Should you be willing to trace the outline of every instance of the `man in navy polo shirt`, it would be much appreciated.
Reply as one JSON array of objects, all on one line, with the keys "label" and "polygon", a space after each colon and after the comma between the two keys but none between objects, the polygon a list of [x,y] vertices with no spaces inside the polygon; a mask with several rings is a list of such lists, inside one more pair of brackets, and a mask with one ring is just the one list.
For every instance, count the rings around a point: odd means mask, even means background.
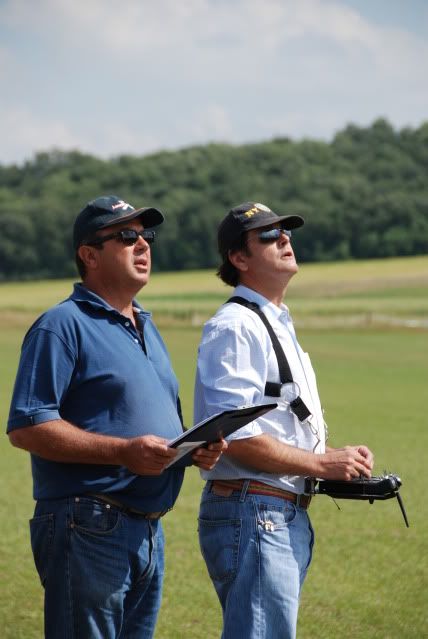
[{"label": "man in navy polo shirt", "polygon": [[[133,298],[149,280],[151,264],[150,245],[156,236],[153,228],[164,221],[162,213],[151,207],[137,209],[115,196],[105,196],[88,203],[77,217],[74,226],[75,259],[82,279],[70,297],[41,316],[25,335],[10,411],[8,432],[11,443],[30,452],[36,504],[31,526],[31,541],[36,567],[45,590],[45,636],[49,638],[133,639],[152,637],[160,604],[163,572],[163,536],[160,517],[173,507],[182,483],[184,470],[178,463],[168,468],[177,453],[166,444],[183,431],[177,382],[164,344],[150,316]],[[204,469],[212,468],[227,445],[223,441],[193,453],[193,463]]]}]

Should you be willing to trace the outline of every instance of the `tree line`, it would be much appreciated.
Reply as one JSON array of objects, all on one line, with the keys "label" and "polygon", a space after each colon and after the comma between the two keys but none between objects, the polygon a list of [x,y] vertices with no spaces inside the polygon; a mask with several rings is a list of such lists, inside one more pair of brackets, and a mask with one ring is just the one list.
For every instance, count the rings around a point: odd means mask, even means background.
[{"label": "tree line", "polygon": [[383,118],[368,127],[349,125],[335,135],[331,142],[280,138],[262,143],[241,145],[211,144],[140,157],[125,155],[106,161],[84,153],[55,151],[39,153],[23,165],[0,166],[0,280],[67,277],[76,275],[71,238],[74,218],[85,203],[99,195],[115,194],[137,207],[154,205],[164,212],[166,221],[159,231],[153,251],[154,270],[177,270],[217,267],[216,229],[219,221],[231,207],[243,201],[263,202],[280,214],[297,213],[305,218],[306,226],[294,234],[293,243],[300,261],[323,261],[424,254],[428,252],[428,121],[419,127],[396,130]]}]

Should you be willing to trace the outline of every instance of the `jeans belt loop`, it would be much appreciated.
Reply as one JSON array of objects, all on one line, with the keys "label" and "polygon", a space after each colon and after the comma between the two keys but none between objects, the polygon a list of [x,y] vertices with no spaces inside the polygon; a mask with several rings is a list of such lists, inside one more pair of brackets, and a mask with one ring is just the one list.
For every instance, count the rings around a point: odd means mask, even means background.
[{"label": "jeans belt loop", "polygon": [[250,480],[245,480],[244,479],[239,501],[241,502],[241,503],[245,501],[245,500],[250,482]]}]

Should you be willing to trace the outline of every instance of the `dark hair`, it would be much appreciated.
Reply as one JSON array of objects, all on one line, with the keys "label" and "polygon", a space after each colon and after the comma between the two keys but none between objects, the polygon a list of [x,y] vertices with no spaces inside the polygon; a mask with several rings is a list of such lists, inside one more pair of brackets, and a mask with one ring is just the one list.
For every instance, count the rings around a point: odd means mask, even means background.
[{"label": "dark hair", "polygon": [[[81,245],[85,244],[89,244],[94,238],[95,240],[97,236],[93,236],[93,237],[81,243],[75,252],[75,261],[78,272],[82,280],[83,280],[87,272],[86,266],[79,256],[78,251]],[[99,250],[103,250],[103,244],[100,244],[93,247]]]},{"label": "dark hair", "polygon": [[232,243],[227,252],[221,252],[222,262],[217,271],[217,276],[225,283],[235,288],[239,284],[240,276],[239,270],[233,265],[229,259],[229,252],[243,251],[245,254],[250,255],[250,251],[247,245],[247,233],[243,233]]}]

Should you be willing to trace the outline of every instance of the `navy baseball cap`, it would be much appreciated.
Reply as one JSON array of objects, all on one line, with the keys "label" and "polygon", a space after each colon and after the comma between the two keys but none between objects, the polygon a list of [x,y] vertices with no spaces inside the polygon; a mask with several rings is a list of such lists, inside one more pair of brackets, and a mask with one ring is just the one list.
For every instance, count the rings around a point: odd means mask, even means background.
[{"label": "navy baseball cap", "polygon": [[223,256],[227,255],[229,249],[236,245],[242,233],[276,223],[281,223],[282,228],[289,230],[301,227],[304,223],[304,219],[298,215],[279,215],[263,204],[251,202],[246,202],[233,207],[221,222],[218,229],[218,247],[220,252]]},{"label": "navy baseball cap", "polygon": [[75,250],[86,241],[92,238],[98,230],[139,217],[145,228],[150,228],[161,224],[164,220],[163,214],[157,209],[153,207],[145,207],[136,209],[131,205],[118,197],[113,195],[99,197],[87,204],[78,215],[75,221],[73,231],[73,242]]}]

